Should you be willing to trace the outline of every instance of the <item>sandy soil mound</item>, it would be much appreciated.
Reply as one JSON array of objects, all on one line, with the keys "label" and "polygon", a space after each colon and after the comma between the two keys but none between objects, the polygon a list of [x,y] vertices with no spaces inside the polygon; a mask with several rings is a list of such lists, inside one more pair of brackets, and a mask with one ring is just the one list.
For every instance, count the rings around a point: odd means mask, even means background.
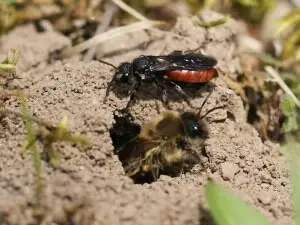
[{"label": "sandy soil mound", "polygon": [[[209,177],[231,189],[244,199],[253,204],[275,224],[291,224],[290,190],[284,162],[276,145],[262,142],[254,128],[247,124],[245,113],[241,99],[224,85],[222,77],[234,72],[238,65],[236,36],[241,32],[239,24],[231,20],[224,25],[206,29],[195,26],[188,18],[180,18],[172,31],[168,33],[158,31],[140,32],[110,41],[99,47],[97,56],[116,64],[133,59],[141,54],[166,54],[174,50],[183,50],[194,49],[201,46],[205,52],[217,58],[220,76],[210,84],[200,88],[184,87],[193,105],[197,108],[213,86],[213,93],[203,111],[223,103],[225,108],[216,111],[208,117],[210,136],[206,142],[204,151],[199,152],[202,161],[189,172],[174,178],[163,175],[157,182],[141,185],[135,184],[124,173],[121,162],[113,152],[113,145],[108,131],[114,123],[113,114],[115,109],[124,107],[129,99],[121,95],[123,87],[115,88],[110,94],[107,102],[103,105],[103,99],[107,85],[113,73],[111,68],[97,61],[93,61],[85,63],[74,60],[57,61],[49,65],[47,61],[49,53],[68,45],[69,40],[53,32],[37,33],[31,25],[17,28],[1,40],[0,55],[4,55],[9,47],[18,46],[22,54],[20,62],[19,75],[21,79],[14,80],[8,87],[22,89],[30,95],[29,106],[34,115],[56,124],[66,115],[70,118],[69,129],[88,136],[95,145],[87,148],[62,144],[55,145],[60,157],[59,169],[55,169],[43,161],[43,174],[45,185],[41,213],[46,224],[115,224],[212,224],[203,197],[203,188]],[[22,157],[19,153],[24,137],[22,120],[11,115],[6,117],[1,117],[0,160],[0,211],[2,224],[17,225],[36,224],[38,219],[33,207],[34,198],[32,161],[29,153]],[[160,100],[161,93],[154,86],[143,86],[137,95],[137,102],[130,110],[140,124],[158,115],[157,104],[160,111],[164,110]],[[170,92],[172,109],[182,111],[192,110],[176,93]],[[16,110],[20,110],[18,99],[12,98],[5,102],[6,106]],[[220,16],[210,12],[206,12],[201,15],[204,19],[213,19]],[[27,32],[26,39],[20,36]]]}]

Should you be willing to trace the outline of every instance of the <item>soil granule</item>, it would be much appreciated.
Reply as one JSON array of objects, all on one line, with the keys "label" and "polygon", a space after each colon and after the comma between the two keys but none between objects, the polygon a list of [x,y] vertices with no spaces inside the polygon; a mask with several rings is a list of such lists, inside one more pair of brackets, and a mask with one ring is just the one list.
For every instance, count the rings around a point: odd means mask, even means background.
[{"label": "soil granule", "polygon": [[[34,174],[30,152],[21,157],[20,151],[24,138],[24,130],[22,120],[12,115],[1,117],[0,160],[0,211],[2,224],[16,225],[35,224],[40,216],[45,224],[76,224],[80,225],[103,224],[181,224],[212,224],[204,199],[203,188],[209,178],[230,189],[243,199],[252,204],[267,217],[273,224],[284,225],[292,224],[292,216],[290,196],[290,187],[284,160],[279,152],[279,146],[268,142],[262,143],[257,131],[246,122],[246,115],[241,99],[223,83],[222,77],[234,72],[239,66],[237,38],[243,30],[237,22],[230,20],[225,24],[208,29],[193,25],[189,18],[179,18],[171,32],[154,31],[146,32],[142,31],[109,41],[97,48],[97,56],[116,65],[122,62],[131,60],[141,54],[167,54],[174,50],[187,50],[201,47],[204,52],[218,59],[219,77],[207,85],[197,88],[188,86],[184,88],[195,108],[199,107],[204,98],[213,87],[213,92],[204,108],[204,111],[221,104],[226,105],[224,109],[217,110],[208,116],[210,137],[206,140],[200,163],[194,166],[191,171],[174,178],[164,175],[156,182],[149,184],[134,184],[132,180],[124,174],[121,162],[114,153],[109,131],[113,124],[113,111],[125,107],[128,100],[123,91],[126,85],[113,89],[104,105],[103,100],[108,82],[112,79],[113,69],[97,61],[79,62],[76,58],[48,63],[48,57],[52,52],[70,44],[69,40],[53,31],[41,33],[36,32],[32,25],[25,25],[15,29],[1,39],[0,55],[4,57],[9,47],[18,47],[21,53],[20,64],[18,72],[19,78],[9,84],[9,89],[21,89],[29,95],[28,104],[33,115],[55,124],[59,123],[64,115],[69,117],[69,130],[86,135],[93,145],[88,147],[65,144],[54,144],[55,148],[59,154],[59,166],[56,170],[43,160],[44,190],[40,210],[38,214],[34,208]],[[161,94],[154,84],[143,86],[137,94],[137,102],[131,107],[131,112],[138,122],[142,124],[165,110],[161,102]],[[184,111],[194,111],[176,93],[170,92],[170,106],[173,110]],[[12,97],[5,102],[6,107],[20,111],[18,98]],[[219,14],[206,11],[200,15],[203,20],[219,19]]]}]

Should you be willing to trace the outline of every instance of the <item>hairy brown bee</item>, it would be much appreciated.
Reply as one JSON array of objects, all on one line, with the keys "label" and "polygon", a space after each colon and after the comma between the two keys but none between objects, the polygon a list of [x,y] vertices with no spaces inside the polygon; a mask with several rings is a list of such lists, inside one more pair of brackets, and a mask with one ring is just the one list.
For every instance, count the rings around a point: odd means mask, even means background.
[{"label": "hairy brown bee", "polygon": [[[126,174],[138,183],[143,182],[151,182],[157,180],[161,174],[173,176],[177,176],[181,173],[189,170],[194,165],[199,162],[199,158],[198,153],[189,147],[195,140],[201,147],[208,134],[208,128],[203,118],[209,113],[216,109],[223,108],[223,106],[215,107],[201,116],[200,113],[207,99],[206,97],[198,113],[188,112],[181,113],[174,111],[166,111],[162,113],[157,117],[141,126],[138,132],[136,128],[136,136],[129,136],[127,131],[132,130],[129,124],[132,123],[132,127],[137,126],[132,122],[132,118],[128,113],[125,117],[115,116],[116,124],[111,130],[111,136],[116,149],[115,150],[119,158],[123,165]],[[126,140],[120,141],[124,135],[130,137]],[[122,126],[123,132],[123,136],[119,131]],[[123,118],[129,118],[126,120]]]}]

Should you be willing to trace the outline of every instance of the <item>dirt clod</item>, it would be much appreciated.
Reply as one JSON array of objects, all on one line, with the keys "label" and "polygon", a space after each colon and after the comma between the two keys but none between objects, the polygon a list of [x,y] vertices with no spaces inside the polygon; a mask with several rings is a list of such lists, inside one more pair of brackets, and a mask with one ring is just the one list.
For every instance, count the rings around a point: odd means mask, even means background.
[{"label": "dirt clod", "polygon": [[30,69],[39,65],[40,64],[45,64],[47,61],[50,54],[61,49],[70,45],[71,41],[66,37],[53,30],[46,31],[40,34],[35,28],[33,24],[29,24],[16,28],[7,35],[2,37],[0,41],[0,49],[1,47],[0,55],[0,59],[3,59],[7,53],[11,48],[17,48],[20,52],[20,57],[19,61],[17,65],[17,72],[20,73],[26,72]]},{"label": "dirt clod", "polygon": [[221,174],[224,180],[228,180],[232,181],[236,173],[238,172],[239,168],[235,163],[229,162],[225,162],[221,164]]}]

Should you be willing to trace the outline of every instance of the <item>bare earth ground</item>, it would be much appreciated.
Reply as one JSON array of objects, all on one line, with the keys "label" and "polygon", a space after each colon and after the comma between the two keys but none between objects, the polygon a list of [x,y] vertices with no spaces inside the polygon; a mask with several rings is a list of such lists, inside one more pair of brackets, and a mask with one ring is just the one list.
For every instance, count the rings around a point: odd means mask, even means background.
[{"label": "bare earth ground", "polygon": [[[113,110],[124,107],[128,99],[118,90],[112,91],[106,104],[102,103],[107,84],[114,72],[111,68],[96,61],[86,62],[78,62],[76,58],[48,63],[48,54],[70,44],[69,40],[52,31],[38,34],[30,24],[15,29],[0,39],[0,57],[4,56],[10,47],[19,47],[21,55],[18,73],[21,79],[14,80],[8,87],[12,89],[22,89],[30,95],[29,106],[34,115],[56,124],[66,115],[69,117],[69,129],[88,136],[95,145],[91,147],[72,146],[67,144],[59,144],[55,146],[60,156],[60,169],[55,169],[43,161],[43,175],[46,187],[43,196],[42,214],[46,224],[115,224],[181,224],[212,224],[204,200],[203,187],[210,178],[232,190],[243,199],[253,204],[275,224],[291,224],[292,218],[290,199],[290,188],[285,167],[284,160],[280,155],[278,146],[270,143],[263,143],[254,129],[245,122],[245,113],[241,99],[223,83],[222,77],[234,72],[239,66],[236,38],[242,31],[239,24],[231,20],[224,25],[208,29],[197,27],[187,18],[181,18],[170,34],[159,31],[140,32],[107,42],[98,49],[97,56],[116,64],[132,59],[141,54],[155,54],[168,53],[173,50],[183,50],[194,49],[200,46],[208,54],[215,56],[219,60],[218,68],[221,75],[209,85],[201,88],[187,87],[186,90],[194,106],[199,107],[210,86],[216,85],[212,95],[205,107],[205,111],[216,105],[225,104],[227,109],[221,109],[210,115],[209,121],[217,119],[221,122],[209,122],[210,137],[206,142],[205,151],[201,153],[201,164],[196,165],[190,172],[175,178],[162,175],[157,182],[142,185],[134,184],[124,173],[121,163],[113,152],[113,148],[108,130],[113,124]],[[0,209],[2,224],[16,225],[35,224],[36,220],[32,205],[34,198],[32,161],[29,153],[22,157],[19,153],[24,137],[22,120],[11,115],[1,119],[0,158]],[[155,101],[160,105],[160,112],[164,110],[160,100],[160,93],[153,87],[148,86],[141,89],[137,97],[138,102],[131,108],[132,112],[139,122],[143,123],[158,114]],[[170,104],[172,109],[184,111],[191,110],[177,95],[171,92],[172,99]],[[20,111],[18,99],[12,98],[5,102],[6,106]],[[201,17],[208,19],[218,18],[219,14],[204,12]]]}]

